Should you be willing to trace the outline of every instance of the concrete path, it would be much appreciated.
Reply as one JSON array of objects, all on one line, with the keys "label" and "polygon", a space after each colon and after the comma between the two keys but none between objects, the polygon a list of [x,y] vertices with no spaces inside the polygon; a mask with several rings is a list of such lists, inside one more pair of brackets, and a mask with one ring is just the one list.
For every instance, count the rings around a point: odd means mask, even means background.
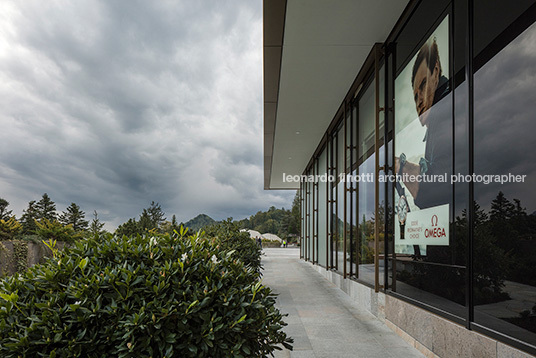
[{"label": "concrete path", "polygon": [[337,358],[342,357],[375,358],[403,358],[424,357],[421,353],[411,346],[368,311],[359,307],[343,292],[324,278],[306,263],[299,259],[299,249],[291,248],[265,248],[262,263],[264,267],[263,276],[263,283],[279,294],[276,305],[283,313],[287,313],[285,332],[294,339],[294,351],[275,351],[275,358],[291,357],[302,358]]}]

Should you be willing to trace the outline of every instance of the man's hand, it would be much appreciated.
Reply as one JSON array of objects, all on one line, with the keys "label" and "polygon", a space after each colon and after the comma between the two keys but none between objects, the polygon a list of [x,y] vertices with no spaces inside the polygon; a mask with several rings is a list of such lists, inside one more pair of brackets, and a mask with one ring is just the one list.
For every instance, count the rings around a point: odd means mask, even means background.
[{"label": "man's hand", "polygon": [[[400,167],[400,158],[395,156],[394,170],[395,168],[394,174],[396,175],[401,174],[402,176],[405,172],[409,176],[415,178],[420,175],[420,166],[414,163],[406,162],[403,168],[401,173],[399,173]],[[399,178],[404,184],[413,197],[416,198],[418,194],[419,190],[419,182],[415,180],[413,181],[403,181],[402,178]],[[408,179],[410,178],[405,178]]]}]

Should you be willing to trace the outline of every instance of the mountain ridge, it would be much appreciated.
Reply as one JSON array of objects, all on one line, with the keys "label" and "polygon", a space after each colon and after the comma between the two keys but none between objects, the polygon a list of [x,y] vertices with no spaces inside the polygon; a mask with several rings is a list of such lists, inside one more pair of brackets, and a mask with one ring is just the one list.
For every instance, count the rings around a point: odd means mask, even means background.
[{"label": "mountain ridge", "polygon": [[209,216],[205,214],[200,214],[195,217],[191,219],[184,224],[185,227],[189,228],[190,231],[196,232],[201,229],[209,225],[211,225],[217,223],[217,221],[213,219]]}]

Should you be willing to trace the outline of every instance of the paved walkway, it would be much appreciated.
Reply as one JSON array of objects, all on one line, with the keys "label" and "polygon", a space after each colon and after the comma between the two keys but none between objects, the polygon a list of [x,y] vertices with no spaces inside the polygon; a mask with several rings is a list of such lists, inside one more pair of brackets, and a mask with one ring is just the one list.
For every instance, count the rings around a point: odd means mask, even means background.
[{"label": "paved walkway", "polygon": [[291,248],[265,248],[262,261],[264,268],[263,275],[263,283],[279,294],[276,305],[283,313],[287,313],[285,332],[294,339],[294,350],[275,351],[275,357],[318,358],[356,357],[361,358],[415,358],[424,356],[392,331],[368,311],[357,306],[346,294],[324,278],[306,263],[299,259],[299,249]]}]

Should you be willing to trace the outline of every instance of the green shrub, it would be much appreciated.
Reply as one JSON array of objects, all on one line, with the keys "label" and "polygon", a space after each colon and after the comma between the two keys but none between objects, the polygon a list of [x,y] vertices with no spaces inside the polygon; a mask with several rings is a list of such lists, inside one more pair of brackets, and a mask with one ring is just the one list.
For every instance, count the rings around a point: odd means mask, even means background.
[{"label": "green shrub", "polygon": [[11,240],[19,236],[22,231],[22,225],[13,217],[11,217],[6,220],[0,220],[0,240]]},{"label": "green shrub", "polygon": [[159,237],[124,237],[110,236],[80,241],[43,264],[35,266],[24,273],[0,280],[0,357],[209,357],[266,357],[281,345],[289,348],[292,341],[281,329],[285,324],[279,311],[274,306],[276,297],[269,288],[262,286],[254,269],[243,265],[236,252],[221,252],[212,240],[196,236],[171,236],[167,234]]},{"label": "green shrub", "polygon": [[217,243],[222,251],[236,251],[235,257],[239,259],[247,266],[253,268],[256,272],[260,272],[261,268],[261,250],[247,232],[241,232],[238,223],[233,223],[231,219],[227,219],[227,220],[217,224],[205,228],[206,235],[214,239]]},{"label": "green shrub", "polygon": [[40,237],[47,240],[55,240],[70,243],[80,239],[83,235],[80,233],[75,232],[71,224],[67,225],[62,224],[56,220],[50,221],[47,219],[42,219],[42,222],[35,221],[37,228],[35,232]]}]

